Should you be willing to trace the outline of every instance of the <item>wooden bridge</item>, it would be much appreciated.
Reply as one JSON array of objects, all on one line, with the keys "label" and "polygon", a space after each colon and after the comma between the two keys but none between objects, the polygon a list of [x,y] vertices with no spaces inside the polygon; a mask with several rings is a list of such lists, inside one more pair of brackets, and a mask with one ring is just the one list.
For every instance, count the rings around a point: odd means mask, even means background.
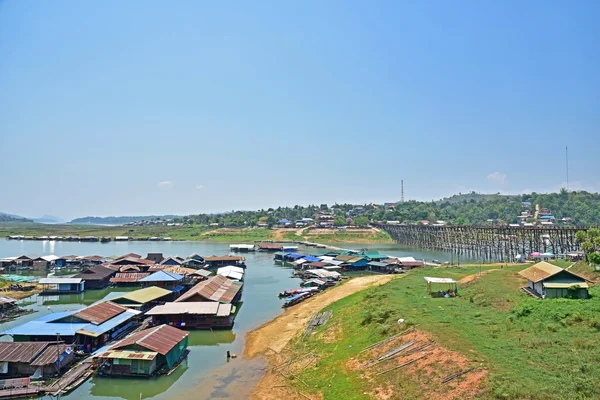
[{"label": "wooden bridge", "polygon": [[514,261],[518,255],[528,255],[533,252],[550,252],[557,255],[579,250],[579,246],[575,239],[576,231],[587,230],[587,227],[558,227],[554,226],[538,227],[482,226],[438,226],[416,225],[391,225],[381,224],[376,227],[385,231],[396,241],[401,244],[424,249],[442,251],[451,251],[467,257],[481,259],[485,261]]}]

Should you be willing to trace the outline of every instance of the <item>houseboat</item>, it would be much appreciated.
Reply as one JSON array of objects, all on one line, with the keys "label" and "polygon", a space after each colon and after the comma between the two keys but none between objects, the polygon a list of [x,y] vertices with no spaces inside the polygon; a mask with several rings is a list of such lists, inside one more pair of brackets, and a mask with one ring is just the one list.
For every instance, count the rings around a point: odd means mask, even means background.
[{"label": "houseboat", "polygon": [[224,304],[216,302],[175,302],[157,306],[145,314],[152,317],[151,325],[160,325],[164,324],[184,329],[231,329],[234,323],[235,307],[231,304]]}]

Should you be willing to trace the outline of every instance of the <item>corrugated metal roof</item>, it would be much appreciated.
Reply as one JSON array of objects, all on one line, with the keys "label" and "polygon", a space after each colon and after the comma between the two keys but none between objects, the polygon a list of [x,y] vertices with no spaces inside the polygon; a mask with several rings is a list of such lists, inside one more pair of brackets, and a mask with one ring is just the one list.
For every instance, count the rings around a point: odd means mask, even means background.
[{"label": "corrugated metal roof", "polygon": [[380,267],[385,267],[390,264],[388,264],[384,262],[372,261],[367,264],[367,265],[371,266]]},{"label": "corrugated metal roof", "polygon": [[224,304],[216,302],[174,302],[170,303],[166,303],[163,305],[158,306],[147,312],[146,315],[174,315],[187,314],[210,315],[218,315],[220,316],[225,315],[227,316],[231,314],[232,306],[231,304]]},{"label": "corrugated metal roof", "polygon": [[172,293],[169,290],[153,286],[146,288],[137,290],[112,299],[118,303],[124,303],[123,300],[129,301],[134,303],[143,304],[152,301],[156,300]]},{"label": "corrugated metal roof", "polygon": [[[101,324],[97,325],[91,324],[87,324],[75,332],[79,334],[93,337],[97,337],[111,330],[121,324],[137,316],[140,312],[135,310],[127,309],[126,311],[112,318]],[[62,324],[52,324],[55,325],[64,325]]]},{"label": "corrugated metal roof", "polygon": [[99,325],[116,316],[126,311],[126,308],[112,302],[108,301],[99,303],[86,308],[74,314],[73,316],[90,322],[95,325]]},{"label": "corrugated metal roof", "polygon": [[158,354],[157,352],[145,351],[112,350],[107,351],[97,355],[98,358],[115,359],[125,359],[148,360],[153,360]]},{"label": "corrugated metal roof", "polygon": [[184,276],[162,270],[157,272],[156,272],[151,275],[144,278],[140,279],[140,282],[174,282],[183,280]]},{"label": "corrugated metal roof", "polygon": [[181,275],[185,276],[186,275],[192,274],[196,272],[196,270],[192,268],[183,267],[179,266],[169,266],[163,269],[163,270],[167,272]]},{"label": "corrugated metal roof", "polygon": [[41,278],[39,281],[40,284],[79,284],[81,283],[83,279],[81,278],[62,278],[52,277],[50,278]]},{"label": "corrugated metal roof", "polygon": [[15,299],[8,296],[4,296],[0,295],[0,305],[5,304],[12,304],[17,302],[18,300]]},{"label": "corrugated metal roof", "polygon": [[197,275],[205,277],[208,277],[213,274],[212,273],[211,271],[202,269],[199,269],[192,273],[193,275]]},{"label": "corrugated metal roof", "polygon": [[218,275],[199,283],[193,287],[176,300],[176,302],[184,302],[196,295],[208,300],[216,301],[229,304],[242,288],[242,282],[233,281],[221,275]]},{"label": "corrugated metal roof", "polygon": [[76,278],[81,278],[85,280],[102,280],[116,273],[114,270],[101,265],[96,265],[90,267],[78,274],[73,277]]},{"label": "corrugated metal roof", "polygon": [[150,273],[132,272],[128,272],[124,273],[117,273],[114,278],[110,278],[110,282],[113,283],[133,283],[138,281],[141,279],[150,275]]},{"label": "corrugated metal roof", "polygon": [[520,275],[533,282],[538,282],[548,278],[557,274],[565,270],[547,262],[542,261],[526,269],[519,272],[519,276]]},{"label": "corrugated metal roof", "polygon": [[141,331],[133,334],[124,339],[112,347],[112,349],[126,349],[126,346],[137,345],[159,353],[165,355],[182,341],[189,333],[167,325],[160,325],[160,326],[147,329]]},{"label": "corrugated metal roof", "polygon": [[212,255],[214,256],[209,256],[204,259],[207,262],[215,262],[236,261],[246,261],[245,257],[241,256],[233,256],[229,255],[225,256],[216,256]]},{"label": "corrugated metal roof", "polygon": [[0,342],[0,362],[20,362],[29,363],[45,349],[49,344],[49,342]]},{"label": "corrugated metal roof", "polygon": [[71,346],[64,344],[59,344],[58,346],[55,344],[51,344],[37,357],[31,363],[32,366],[43,366],[53,364],[58,361],[60,355],[64,353],[69,349],[73,351]]}]

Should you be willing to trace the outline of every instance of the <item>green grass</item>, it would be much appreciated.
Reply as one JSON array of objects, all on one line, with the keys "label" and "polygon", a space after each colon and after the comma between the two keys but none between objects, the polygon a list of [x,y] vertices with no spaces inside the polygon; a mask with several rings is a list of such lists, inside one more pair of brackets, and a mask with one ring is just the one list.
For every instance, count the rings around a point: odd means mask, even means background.
[{"label": "green grass", "polygon": [[554,260],[550,261],[550,263],[556,266],[560,267],[564,269],[567,268],[573,264],[573,262],[568,260],[562,259],[556,259],[558,260]]},{"label": "green grass", "polygon": [[347,368],[346,363],[368,345],[391,335],[400,329],[396,322],[400,318],[405,318],[407,324],[416,324],[418,329],[427,331],[439,345],[462,354],[489,370],[488,384],[477,398],[536,399],[583,399],[600,397],[600,386],[596,384],[600,377],[600,288],[591,288],[592,299],[586,300],[550,299],[541,300],[530,298],[519,292],[520,282],[517,271],[527,266],[510,266],[490,273],[458,289],[462,297],[451,299],[434,299],[427,295],[424,276],[443,276],[457,279],[478,272],[479,268],[423,269],[415,271],[382,287],[366,290],[341,300],[327,308],[334,310],[334,316],[319,332],[339,324],[343,333],[334,343],[323,343],[321,335],[317,334],[295,345],[296,353],[312,351],[322,356],[317,368],[309,368],[298,375],[309,387],[294,383],[301,391],[322,392],[325,398],[362,399],[364,392],[371,392],[375,387],[390,384],[397,389],[401,387],[402,397],[397,391],[398,398],[427,398],[426,392],[413,377],[404,376],[401,369],[371,381],[366,380],[357,372]]}]

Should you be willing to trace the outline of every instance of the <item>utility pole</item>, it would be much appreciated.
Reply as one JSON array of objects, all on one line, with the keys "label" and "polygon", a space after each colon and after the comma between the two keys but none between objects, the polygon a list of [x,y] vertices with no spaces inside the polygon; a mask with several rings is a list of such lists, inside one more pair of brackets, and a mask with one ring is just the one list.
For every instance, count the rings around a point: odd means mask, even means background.
[{"label": "utility pole", "polygon": [[569,166],[568,151],[568,147],[567,145],[565,149],[566,151],[566,169],[567,187],[567,191],[569,191]]},{"label": "utility pole", "polygon": [[403,180],[401,180],[401,201],[403,204],[404,200],[404,189]]}]

